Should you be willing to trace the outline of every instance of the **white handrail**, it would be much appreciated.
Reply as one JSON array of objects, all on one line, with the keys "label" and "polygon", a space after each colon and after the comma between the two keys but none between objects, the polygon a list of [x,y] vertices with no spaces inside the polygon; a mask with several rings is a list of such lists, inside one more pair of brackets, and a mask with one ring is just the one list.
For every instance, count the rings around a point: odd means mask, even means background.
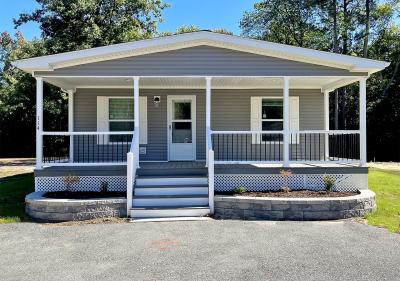
[{"label": "white handrail", "polygon": [[[312,133],[319,134],[326,134],[324,133],[333,134],[357,134],[361,132],[358,130],[292,130],[288,133],[300,133],[314,134]],[[283,134],[283,131],[261,131],[257,130],[259,131],[212,131],[211,134],[261,134]]]},{"label": "white handrail", "polygon": [[207,150],[208,158],[207,157],[208,176],[209,202],[210,214],[214,214],[214,152],[212,144],[212,131],[208,129],[207,136],[207,142],[208,152]]},{"label": "white handrail", "polygon": [[283,134],[283,131],[211,131],[211,134]]},{"label": "white handrail", "polygon": [[133,187],[135,182],[137,165],[138,159],[138,151],[135,151],[137,138],[135,136],[133,133],[132,140],[129,152],[127,154],[127,216],[129,216],[129,213],[132,207],[133,197]]},{"label": "white handrail", "polygon": [[338,134],[358,134],[361,132],[358,130],[301,130],[295,131],[293,130],[289,132],[295,134],[329,134],[333,135]]},{"label": "white handrail", "polygon": [[52,136],[62,136],[81,135],[133,135],[133,132],[131,131],[117,131],[99,132],[95,131],[81,132],[62,132],[64,131],[56,132],[50,132],[46,131],[48,132],[43,132],[43,135]]}]

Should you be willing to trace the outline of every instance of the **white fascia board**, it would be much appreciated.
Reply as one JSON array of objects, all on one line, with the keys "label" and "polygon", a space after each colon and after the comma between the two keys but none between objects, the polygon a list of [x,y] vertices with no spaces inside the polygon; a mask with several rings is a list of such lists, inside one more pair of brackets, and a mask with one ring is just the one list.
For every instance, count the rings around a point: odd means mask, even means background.
[{"label": "white fascia board", "polygon": [[343,87],[351,84],[359,80],[361,78],[353,78],[351,79],[347,78],[343,78],[329,84],[325,85],[322,87],[321,88],[321,93],[323,93],[326,91],[331,92],[341,87]]},{"label": "white fascia board", "polygon": [[52,71],[53,69],[82,64],[146,54],[190,47],[202,45],[206,45],[271,56],[291,60],[322,65],[346,69],[353,72],[365,72],[372,73],[383,69],[389,65],[387,62],[355,57],[310,49],[247,38],[204,31],[196,32],[155,38],[95,48],[27,59],[16,61],[13,65],[27,72],[38,71]]}]

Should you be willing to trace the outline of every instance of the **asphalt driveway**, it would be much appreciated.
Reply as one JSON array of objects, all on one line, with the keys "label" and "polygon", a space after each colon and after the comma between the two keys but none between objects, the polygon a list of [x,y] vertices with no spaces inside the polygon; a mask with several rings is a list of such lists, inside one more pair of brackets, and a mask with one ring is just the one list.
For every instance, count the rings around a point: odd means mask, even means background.
[{"label": "asphalt driveway", "polygon": [[212,221],[110,224],[60,226],[29,223],[24,223],[0,225],[0,280],[64,280],[201,280],[389,280],[400,280],[400,234],[392,234],[385,230],[348,221],[330,222],[266,222],[244,221]]}]

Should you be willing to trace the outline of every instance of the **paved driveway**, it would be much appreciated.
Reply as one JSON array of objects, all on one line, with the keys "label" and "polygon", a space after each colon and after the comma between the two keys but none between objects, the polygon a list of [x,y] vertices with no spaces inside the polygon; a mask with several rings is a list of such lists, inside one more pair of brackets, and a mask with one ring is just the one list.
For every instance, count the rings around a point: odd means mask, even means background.
[{"label": "paved driveway", "polygon": [[207,280],[387,280],[400,280],[400,235],[390,233],[385,230],[352,222],[263,222],[237,221],[210,221],[191,222],[141,223],[60,226],[25,223],[0,225],[0,280],[65,280]]}]

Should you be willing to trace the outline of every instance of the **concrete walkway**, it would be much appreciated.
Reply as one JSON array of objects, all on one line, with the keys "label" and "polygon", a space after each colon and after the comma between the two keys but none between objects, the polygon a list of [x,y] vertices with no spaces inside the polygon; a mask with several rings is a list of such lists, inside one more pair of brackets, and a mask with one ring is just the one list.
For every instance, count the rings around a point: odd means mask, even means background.
[{"label": "concrete walkway", "polygon": [[26,223],[0,225],[0,280],[52,280],[114,280],[267,280],[400,280],[400,234],[390,234],[387,230],[347,221],[327,222],[276,222],[254,221],[210,221],[150,223],[131,223],[63,226]]}]

